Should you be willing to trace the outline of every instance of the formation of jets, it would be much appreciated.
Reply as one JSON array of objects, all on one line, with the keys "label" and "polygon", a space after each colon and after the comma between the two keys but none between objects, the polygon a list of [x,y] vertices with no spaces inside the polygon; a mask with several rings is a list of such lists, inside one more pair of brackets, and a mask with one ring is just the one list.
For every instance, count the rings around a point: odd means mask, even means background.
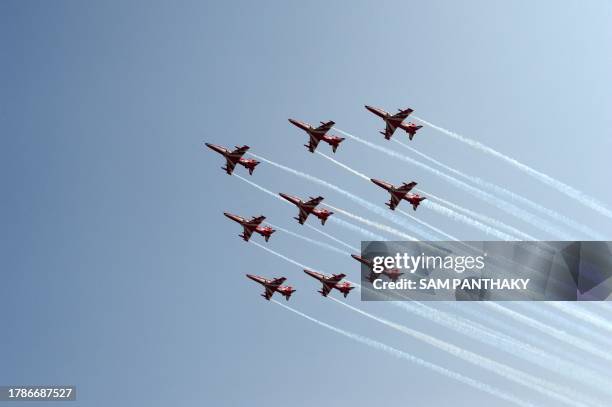
[{"label": "formation of jets", "polygon": [[[412,108],[400,109],[397,114],[391,114],[379,108],[366,105],[366,109],[380,117],[385,121],[385,130],[380,132],[386,140],[390,140],[397,128],[404,130],[411,141],[418,130],[422,127],[411,122],[405,123],[404,120],[413,112]],[[321,122],[320,126],[314,127],[307,123],[292,119],[288,121],[308,133],[309,141],[305,146],[313,154],[321,141],[330,145],[334,154],[345,138],[326,134],[336,125],[334,121]],[[236,146],[234,150],[210,143],[204,143],[207,147],[224,156],[226,164],[222,169],[231,176],[237,164],[246,168],[251,176],[260,162],[254,159],[244,158],[250,147],[246,145]],[[285,193],[278,193],[282,198],[297,206],[299,213],[295,218],[302,226],[311,214],[319,219],[322,226],[333,213],[326,209],[316,208],[325,199],[321,196],[309,197],[307,201]],[[390,195],[390,200],[386,205],[394,211],[402,200],[408,201],[415,211],[422,201],[427,198],[409,192],[418,184],[414,182],[404,183],[397,187],[387,182],[372,178],[372,182],[387,191]],[[244,241],[249,241],[253,233],[261,235],[267,243],[275,231],[271,226],[262,225],[266,217],[262,215],[248,219],[224,211],[225,216],[241,225],[243,229],[243,233],[239,235]],[[322,288],[318,292],[326,298],[334,289],[342,293],[345,298],[354,287],[347,281],[342,281],[346,275],[342,273],[338,274],[326,275],[312,270],[304,269],[306,274],[316,279],[322,284]],[[277,292],[288,300],[296,290],[289,286],[281,285],[286,281],[285,277],[268,279],[257,275],[247,274],[248,278],[260,284],[266,289],[261,296],[268,300]],[[403,274],[397,269],[386,269],[379,273],[373,273],[373,261],[353,254],[352,257],[367,267],[371,271],[367,279],[372,282],[383,275],[395,282]]]}]

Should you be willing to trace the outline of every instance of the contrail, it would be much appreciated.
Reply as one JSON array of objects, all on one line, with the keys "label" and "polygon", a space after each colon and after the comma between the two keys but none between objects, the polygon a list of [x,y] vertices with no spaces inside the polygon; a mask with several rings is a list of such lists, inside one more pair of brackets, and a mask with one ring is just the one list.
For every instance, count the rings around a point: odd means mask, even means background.
[{"label": "contrail", "polygon": [[[477,338],[481,341],[485,338],[500,335],[492,331],[490,333],[482,327],[479,331],[474,332],[475,328],[463,323],[463,329],[459,321],[452,321],[448,316],[444,319],[444,314],[422,304],[418,303],[419,307],[410,307],[404,303],[392,303],[399,306],[425,318],[427,318],[444,326],[452,328],[473,338]],[[262,245],[256,242],[250,241],[255,245],[280,258],[303,269],[314,269],[311,267],[307,266]],[[550,361],[552,367],[558,367],[559,365],[554,363],[563,363],[550,357],[546,357],[546,353],[540,352],[536,355],[535,361],[540,361],[545,368]],[[522,356],[527,351],[534,352],[532,347],[525,345],[518,348],[516,346],[510,351]],[[574,366],[567,372],[572,372],[583,373],[585,370]],[[488,343],[494,346],[500,346],[499,342],[495,342],[495,339],[491,339]],[[352,284],[361,289],[361,285],[351,281]],[[428,336],[415,330],[420,336]],[[594,377],[594,383],[599,383],[598,379]],[[506,340],[506,344],[511,343],[511,340]],[[433,337],[432,339],[441,342]],[[562,367],[567,369],[567,365]],[[360,310],[358,312],[365,312]],[[328,297],[334,300],[334,298]]]},{"label": "contrail", "polygon": [[398,209],[398,212],[401,213],[415,221],[430,229],[446,238],[450,240],[457,241],[459,241],[459,239],[424,221],[411,214],[400,209]]},{"label": "contrail", "polygon": [[358,251],[358,249],[343,241],[337,238],[332,235],[325,232],[311,225],[308,224],[304,225],[310,228],[314,231],[340,244],[341,244],[349,249],[354,252]]},{"label": "contrail", "polygon": [[[486,326],[482,327],[493,333],[513,338],[515,336],[525,343],[537,346],[541,349],[546,349],[548,353],[553,354],[557,357],[571,361],[576,365],[585,366],[602,374],[601,366],[584,357],[581,352],[568,351],[565,347],[565,341],[560,344],[549,341],[547,335],[541,337],[534,334],[532,330],[514,328],[504,320],[492,315],[488,312],[480,307],[477,308],[469,307],[470,304],[461,304],[454,302],[446,303],[452,306],[457,312],[466,313],[475,318],[483,321],[493,328]],[[604,388],[610,389],[609,382]],[[608,371],[602,377],[607,377]],[[482,303],[475,303],[472,305],[479,305]]]},{"label": "contrail", "polygon": [[335,217],[330,217],[328,221],[335,223],[350,230],[358,232],[365,236],[370,240],[377,241],[375,240],[383,241],[387,240],[387,239],[379,235],[368,230],[358,226],[339,218]]},{"label": "contrail", "polygon": [[274,255],[299,267],[303,269],[313,269],[296,261],[273,250],[255,241],[251,240],[249,242],[257,246]]},{"label": "contrail", "polygon": [[[337,253],[348,255],[351,254],[347,252],[332,245],[313,239],[309,238],[298,233],[296,233],[269,222],[265,222],[274,228],[295,237],[306,241],[312,244],[328,249]],[[316,230],[316,228],[312,228]],[[306,225],[309,226],[311,225]]]},{"label": "contrail", "polygon": [[448,207],[472,217],[480,221],[491,225],[498,229],[502,229],[511,234],[518,237],[523,240],[537,240],[536,238],[498,220],[463,207],[446,200],[435,195],[430,192],[418,189],[429,198],[432,198],[440,202],[444,205]]},{"label": "contrail", "polygon": [[370,347],[387,353],[398,358],[409,361],[418,365],[436,372],[494,396],[523,407],[533,407],[533,404],[520,398],[489,385],[427,361],[421,359],[377,341],[333,326],[318,320],[289,306],[272,299],[273,302],[294,313],[318,325]]},{"label": "contrail", "polygon": [[605,330],[612,333],[612,326],[610,323],[596,315],[592,314],[587,311],[579,309],[576,303],[569,305],[564,302],[547,301],[546,303],[550,306],[567,314],[575,317],[583,321],[589,322],[593,325]]},{"label": "contrail", "polygon": [[485,301],[484,303],[488,306],[503,314],[508,316],[516,321],[524,323],[529,326],[557,339],[596,356],[612,362],[612,356],[606,351],[601,350],[589,343],[577,337],[571,335],[565,332],[540,322],[534,319],[500,305],[491,301]]},{"label": "contrail", "polygon": [[516,240],[515,237],[508,234],[463,214],[454,211],[431,200],[426,200],[421,203],[426,208],[431,209],[450,218],[472,226],[486,233],[499,239],[509,241]]},{"label": "contrail", "polygon": [[333,128],[337,131],[359,142],[388,155],[413,164],[444,179],[450,183],[471,193],[484,201],[501,209],[508,213],[534,225],[551,234],[556,237],[560,237],[566,240],[571,240],[571,237],[553,225],[547,222],[515,205],[500,199],[467,183],[427,165],[419,161],[390,149],[375,144],[339,129]]},{"label": "contrail", "polygon": [[[308,174],[304,173],[283,165],[267,159],[253,153],[248,153],[256,158],[283,170],[318,184],[335,191],[343,195],[368,210],[389,220],[409,230],[413,230],[427,237],[427,233],[412,225],[403,219],[390,213],[382,208],[343,189],[333,184]],[[418,240],[417,238],[411,237],[407,240]]]},{"label": "contrail", "polygon": [[597,341],[602,345],[608,347],[612,346],[612,339],[609,335],[601,333],[595,330],[590,326],[583,325],[560,315],[553,310],[553,311],[546,310],[540,302],[522,301],[515,303],[518,305],[529,310],[531,314],[536,313],[541,315],[542,317],[553,321],[557,324],[561,325],[566,329],[570,329],[582,336],[589,337],[593,341]]},{"label": "contrail", "polygon": [[[503,364],[484,357],[449,343],[423,333],[404,326],[373,315],[330,296],[331,300],[360,314],[426,343],[461,359],[497,374],[507,379],[520,384],[542,394],[572,406],[577,405],[585,405],[578,401],[566,397],[563,393],[574,393],[553,383],[546,381]],[[569,397],[575,397],[579,400],[585,397],[578,394],[573,394]]]},{"label": "contrail", "polygon": [[[467,216],[455,212],[450,209],[442,207],[437,204],[424,201],[423,203],[425,207],[427,207],[458,221],[468,224],[496,237],[503,240],[514,240],[513,236],[508,235],[489,226],[470,218]],[[370,181],[370,178],[366,175],[322,153],[318,153],[322,156],[348,171],[360,177],[365,180]]]},{"label": "contrail", "polygon": [[491,190],[499,195],[504,196],[510,199],[518,202],[563,223],[572,228],[586,234],[599,240],[605,240],[604,236],[584,224],[577,222],[551,209],[513,192],[497,185],[486,181],[478,177],[466,174],[439,161],[425,154],[397,139],[392,139],[398,144],[427,160],[454,174],[470,181],[480,187]]},{"label": "contrail", "polygon": [[477,141],[463,136],[435,125],[423,119],[413,116],[417,120],[441,132],[474,148],[503,160],[529,175],[550,186],[570,197],[580,202],[603,215],[612,218],[612,211],[599,201],[568,185],[532,168]]},{"label": "contrail", "polygon": [[495,330],[490,329],[478,323],[456,315],[451,315],[446,312],[438,310],[417,301],[405,302],[395,301],[391,304],[445,327],[451,329],[468,337],[528,361],[546,369],[580,381],[597,389],[610,392],[609,382],[578,365],[569,363],[538,348],[510,337]]},{"label": "contrail", "polygon": [[406,240],[417,241],[419,240],[394,228],[375,222],[369,220],[361,217],[339,208],[324,203],[324,205],[330,208],[335,211],[360,222],[397,236]]},{"label": "contrail", "polygon": [[360,177],[366,181],[370,182],[371,178],[360,172],[354,169],[323,153],[317,151],[316,153],[330,161],[350,172]]},{"label": "contrail", "polygon": [[232,174],[236,177],[265,193],[275,198],[285,202],[290,203],[289,202],[283,199],[277,194],[245,178],[237,174]]},{"label": "contrail", "polygon": [[[367,230],[359,227],[350,223],[337,218],[331,217],[330,221],[338,224],[344,227],[361,233],[365,236],[373,240],[386,240],[386,239]],[[237,174],[233,174],[238,178],[254,187],[263,192],[285,203],[290,204],[289,202],[283,199],[277,194]]]}]

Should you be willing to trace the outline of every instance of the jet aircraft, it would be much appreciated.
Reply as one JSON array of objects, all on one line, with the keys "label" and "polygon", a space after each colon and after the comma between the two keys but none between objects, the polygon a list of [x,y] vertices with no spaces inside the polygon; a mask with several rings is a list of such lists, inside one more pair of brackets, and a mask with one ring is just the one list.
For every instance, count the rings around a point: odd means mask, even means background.
[{"label": "jet aircraft", "polygon": [[409,139],[412,140],[417,131],[424,126],[410,122],[406,123],[403,122],[414,110],[409,108],[403,110],[399,109],[398,113],[392,115],[392,114],[381,109],[366,105],[366,109],[385,120],[386,127],[384,133],[383,131],[379,132],[388,140],[392,137],[396,129],[399,128],[405,131],[409,135]]},{"label": "jet aircraft", "polygon": [[343,274],[337,274],[327,275],[306,269],[303,271],[310,276],[318,280],[322,283],[322,289],[318,291],[322,296],[327,297],[331,290],[335,289],[341,292],[344,296],[346,298],[350,291],[355,288],[348,282],[339,282],[347,275]]},{"label": "jet aircraft", "polygon": [[418,184],[416,182],[404,183],[401,186],[397,187],[387,182],[375,179],[371,179],[372,182],[389,192],[391,196],[389,203],[385,203],[391,210],[395,210],[399,203],[403,199],[411,203],[413,208],[415,211],[422,201],[426,199],[418,194],[411,194],[408,192]]},{"label": "jet aircraft", "polygon": [[225,157],[226,161],[226,166],[221,168],[227,172],[228,176],[232,174],[237,163],[243,166],[248,169],[250,175],[252,175],[255,168],[260,162],[256,160],[252,159],[243,158],[242,156],[248,151],[250,147],[245,145],[241,147],[236,146],[235,150],[231,151],[227,148],[209,143],[205,143],[209,148],[221,154]]},{"label": "jet aircraft", "polygon": [[298,220],[299,224],[304,224],[309,215],[312,214],[320,219],[322,225],[324,225],[328,217],[334,213],[326,209],[316,209],[316,207],[324,198],[320,196],[315,198],[310,197],[308,201],[304,201],[294,196],[282,193],[279,193],[280,196],[290,202],[297,206],[299,210],[299,216],[293,218]]},{"label": "jet aircraft", "polygon": [[269,279],[256,275],[246,274],[248,278],[264,286],[265,290],[265,293],[260,295],[265,298],[268,302],[276,291],[285,297],[288,302],[290,297],[296,290],[289,286],[283,286],[282,283],[287,279],[284,277]]},{"label": "jet aircraft", "polygon": [[250,238],[253,232],[255,232],[263,236],[266,242],[267,242],[272,234],[276,231],[268,226],[260,226],[261,223],[266,219],[265,216],[253,217],[249,220],[239,216],[230,213],[224,212],[224,215],[230,219],[241,224],[243,228],[243,234],[239,235],[245,241],[249,241]]},{"label": "jet aircraft", "polygon": [[332,151],[335,153],[340,143],[345,140],[345,138],[326,135],[327,132],[334,126],[335,122],[331,121],[325,122],[321,122],[320,126],[315,128],[309,124],[293,119],[289,119],[290,122],[301,129],[307,132],[309,136],[309,143],[304,145],[313,154],[321,140],[327,143],[332,147]]}]

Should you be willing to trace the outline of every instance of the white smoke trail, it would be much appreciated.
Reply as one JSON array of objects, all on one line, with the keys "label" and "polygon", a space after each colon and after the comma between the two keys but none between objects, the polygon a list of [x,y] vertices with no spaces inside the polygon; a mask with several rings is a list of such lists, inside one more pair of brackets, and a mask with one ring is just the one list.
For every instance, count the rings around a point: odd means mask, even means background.
[{"label": "white smoke trail", "polygon": [[[330,299],[343,306],[389,327],[426,343],[461,359],[492,372],[547,396],[570,405],[585,405],[576,400],[573,400],[562,394],[569,393],[566,388],[557,385],[482,356],[423,333],[404,326],[373,315],[369,313],[332,297]],[[579,400],[585,397],[578,394],[573,394],[569,397],[574,397]]]},{"label": "white smoke trail", "polygon": [[[513,240],[515,239],[511,236],[495,229],[487,225],[485,225],[466,216],[455,212],[447,208],[440,207],[439,205],[425,201],[423,203],[425,207],[428,207],[455,220],[468,224],[496,237],[503,240]],[[348,171],[360,177],[365,180],[370,181],[370,178],[364,174],[322,153],[318,153],[322,156]]]},{"label": "white smoke trail", "polygon": [[421,359],[377,341],[333,326],[318,320],[291,307],[281,303],[273,299],[273,302],[294,313],[308,320],[339,334],[370,347],[387,353],[398,358],[409,361],[418,365],[436,372],[494,396],[520,406],[525,407],[533,407],[533,404],[520,398],[489,385],[427,361]]},{"label": "white smoke trail", "polygon": [[585,205],[605,216],[612,218],[612,211],[606,207],[603,203],[566,184],[538,171],[479,142],[468,138],[435,125],[423,119],[413,116],[417,120],[441,132],[474,148],[503,160],[531,176]]},{"label": "white smoke trail", "polygon": [[379,235],[368,230],[358,226],[339,218],[335,217],[330,217],[327,221],[335,223],[343,227],[353,231],[359,232],[370,240],[377,241],[375,240],[382,241],[388,240],[380,235]]},{"label": "white smoke trail", "polygon": [[[332,245],[313,239],[307,237],[276,225],[269,222],[265,222],[274,228],[295,237],[306,241],[310,243],[327,249],[341,254],[349,255],[350,253],[347,252]],[[306,225],[309,226],[311,225]]]},{"label": "white smoke trail", "polygon": [[398,209],[398,212],[403,214],[408,217],[417,222],[428,228],[441,235],[448,239],[455,241],[459,241],[459,239],[424,221],[402,210]]},{"label": "white smoke trail", "polygon": [[339,166],[365,180],[366,181],[370,182],[371,178],[360,172],[354,169],[323,153],[317,151],[316,153]]},{"label": "white smoke trail", "polygon": [[575,317],[583,321],[589,322],[593,325],[612,333],[612,326],[610,323],[596,315],[592,314],[585,310],[582,310],[578,308],[580,305],[575,303],[570,305],[563,302],[547,301],[546,303],[550,306],[567,314]]},{"label": "white smoke trail", "polygon": [[397,236],[406,240],[417,241],[419,240],[396,229],[386,225],[366,219],[339,208],[333,206],[328,204],[323,204],[326,206],[335,211],[360,222],[383,231]]},{"label": "white smoke trail", "polygon": [[[467,332],[473,332],[474,327],[466,326],[465,323],[462,330],[457,328],[462,326],[457,324],[457,321],[452,321],[456,323],[454,324],[447,319],[445,324],[445,320],[442,313],[438,312],[422,304],[416,303],[420,305],[420,309],[407,307],[405,303],[393,303],[394,305],[398,305],[405,309],[407,309],[423,317],[428,318],[445,326],[450,327],[455,327],[456,330],[479,340],[488,336],[496,335],[494,332],[482,329],[474,334],[470,335]],[[292,259],[262,245],[256,242],[250,241],[255,245],[280,258],[303,269],[314,269],[298,262]],[[541,357],[543,362],[548,362],[551,360],[545,358],[546,354],[539,353],[537,356]],[[568,371],[581,373],[583,371],[574,366]],[[350,282],[359,289],[361,289],[361,287],[358,283]],[[492,345],[499,347],[499,342],[495,343]],[[598,383],[597,378],[593,378],[594,382]],[[536,357],[535,361],[541,360]],[[554,364],[551,366],[555,367],[558,366]]]},{"label": "white smoke trail", "polygon": [[314,231],[340,244],[341,244],[349,249],[354,252],[358,251],[358,249],[343,241],[337,238],[332,235],[325,232],[311,225],[308,224],[304,225],[310,228]]},{"label": "white smoke trail", "polygon": [[[367,230],[359,227],[348,222],[332,217],[329,220],[342,226],[361,233],[372,240],[386,240],[386,239]],[[291,203],[287,201],[271,191],[237,174],[233,174],[238,178],[254,187],[263,192],[285,203],[289,204]]]},{"label": "white smoke trail", "polygon": [[488,306],[505,315],[519,322],[523,323],[548,335],[598,357],[611,361],[612,361],[612,356],[606,351],[601,350],[589,343],[577,337],[533,319],[515,311],[509,309],[491,301],[485,301],[484,303]]},{"label": "white smoke trail", "polygon": [[555,310],[551,311],[544,309],[544,304],[538,301],[537,302],[525,301],[526,302],[519,301],[514,303],[515,304],[528,310],[531,315],[535,313],[541,315],[543,318],[554,321],[554,323],[561,325],[566,329],[570,329],[582,336],[590,338],[591,341],[597,341],[603,346],[609,347],[612,346],[612,338],[607,334],[603,334],[593,329],[591,325],[576,324],[576,322],[558,314]]},{"label": "white smoke trail", "polygon": [[605,240],[604,236],[584,224],[577,222],[547,207],[541,205],[533,201],[511,191],[497,185],[486,181],[478,177],[466,174],[439,161],[425,154],[397,139],[392,140],[423,158],[431,162],[456,175],[468,180],[482,188],[486,188],[500,195],[508,198],[533,209],[569,226],[587,235],[599,240]]},{"label": "white smoke trail", "polygon": [[499,230],[460,213],[454,211],[431,200],[426,200],[421,203],[425,207],[433,210],[448,217],[472,226],[486,233],[499,239],[508,241],[517,240],[512,236],[507,234]]},{"label": "white smoke trail", "polygon": [[245,178],[237,174],[233,175],[238,178],[265,193],[275,198],[285,202],[289,203],[291,203],[285,200],[277,194]]},{"label": "white smoke trail", "polygon": [[413,164],[444,179],[450,183],[476,196],[482,200],[506,212],[538,227],[554,236],[562,238],[565,240],[571,240],[571,237],[567,235],[564,231],[560,230],[555,226],[511,203],[501,200],[490,194],[475,187],[412,158],[378,145],[336,128],[333,129],[359,142],[388,155]]},{"label": "white smoke trail", "polygon": [[249,242],[257,246],[274,255],[299,267],[303,269],[308,269],[313,270],[313,269],[294,260],[275,251],[259,243],[252,240],[249,240]]},{"label": "white smoke trail", "polygon": [[406,302],[393,301],[393,305],[455,331],[475,340],[521,358],[546,369],[580,381],[597,389],[612,392],[609,386],[609,382],[579,365],[574,364],[550,354],[539,348],[530,345],[503,334],[496,330],[490,329],[476,322],[458,316],[449,314],[416,301]]},{"label": "white smoke trail", "polygon": [[[376,214],[385,218],[390,221],[407,229],[417,231],[421,234],[427,236],[426,232],[418,230],[412,225],[403,219],[378,206],[347,191],[335,185],[321,179],[267,159],[253,153],[248,153],[258,159],[283,170],[335,191],[339,193],[368,210]],[[417,238],[411,237],[407,240],[418,240]]]},{"label": "white smoke trail", "polygon": [[484,223],[487,223],[500,230],[504,230],[508,233],[524,240],[537,240],[536,238],[498,220],[460,206],[437,196],[427,191],[420,189],[421,193],[425,194],[428,198],[432,198],[440,202],[444,205],[453,209],[456,211],[461,212],[478,220]]}]

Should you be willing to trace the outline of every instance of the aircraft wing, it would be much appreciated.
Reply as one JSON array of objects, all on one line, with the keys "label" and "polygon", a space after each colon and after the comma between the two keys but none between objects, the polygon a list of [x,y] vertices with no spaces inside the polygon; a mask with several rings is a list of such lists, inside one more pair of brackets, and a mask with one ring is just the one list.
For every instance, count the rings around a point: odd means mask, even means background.
[{"label": "aircraft wing", "polygon": [[314,152],[316,149],[320,141],[321,140],[311,134],[308,146],[307,146],[310,152]]},{"label": "aircraft wing", "polygon": [[256,226],[258,226],[266,219],[265,216],[261,216],[257,217],[253,217],[249,222],[249,224]]},{"label": "aircraft wing", "polygon": [[265,287],[265,291],[264,298],[266,298],[268,300],[272,297],[275,291],[276,290],[272,287],[267,286]]},{"label": "aircraft wing", "polygon": [[299,212],[298,221],[300,224],[304,224],[309,215],[309,212],[306,211],[300,207]]},{"label": "aircraft wing", "polygon": [[406,194],[412,190],[417,184],[416,182],[411,182],[407,184],[405,183],[403,183],[401,187],[397,188],[396,191],[399,192]]},{"label": "aircraft wing", "polygon": [[228,158],[226,158],[226,165],[225,169],[227,174],[231,175],[235,167],[236,163],[236,162]]},{"label": "aircraft wing", "polygon": [[237,158],[241,158],[249,149],[249,147],[245,145],[241,147],[238,147],[230,153],[231,156]]},{"label": "aircraft wing", "polygon": [[386,125],[385,133],[385,137],[386,139],[390,139],[394,133],[396,128],[394,125],[389,122],[387,122]]},{"label": "aircraft wing", "polygon": [[324,198],[319,196],[320,197],[314,198],[313,198],[303,204],[303,205],[311,208],[315,208]]},{"label": "aircraft wing", "polygon": [[324,283],[322,285],[322,289],[320,292],[323,296],[327,296],[330,292],[332,289],[332,285],[331,285]]},{"label": "aircraft wing", "polygon": [[344,274],[335,274],[325,279],[325,282],[332,283],[336,283],[342,280],[346,275]]},{"label": "aircraft wing", "polygon": [[315,129],[313,131],[320,134],[324,134],[326,133],[334,126],[335,122],[331,121],[329,121],[324,123],[322,122],[321,121],[321,125]]},{"label": "aircraft wing", "polygon": [[248,226],[243,226],[243,234],[242,236],[245,241],[248,241],[250,238],[254,230],[254,228],[246,227]]},{"label": "aircraft wing", "polygon": [[286,279],[285,277],[279,277],[281,278],[276,278],[272,280],[268,283],[268,285],[275,288],[281,285]]},{"label": "aircraft wing", "polygon": [[395,194],[391,194],[390,203],[389,201],[389,206],[391,210],[394,210],[400,202],[401,200],[402,199]]},{"label": "aircraft wing", "polygon": [[392,116],[392,119],[402,121],[409,116],[412,112],[412,110],[411,109],[408,109],[404,110],[400,110],[399,112]]}]

